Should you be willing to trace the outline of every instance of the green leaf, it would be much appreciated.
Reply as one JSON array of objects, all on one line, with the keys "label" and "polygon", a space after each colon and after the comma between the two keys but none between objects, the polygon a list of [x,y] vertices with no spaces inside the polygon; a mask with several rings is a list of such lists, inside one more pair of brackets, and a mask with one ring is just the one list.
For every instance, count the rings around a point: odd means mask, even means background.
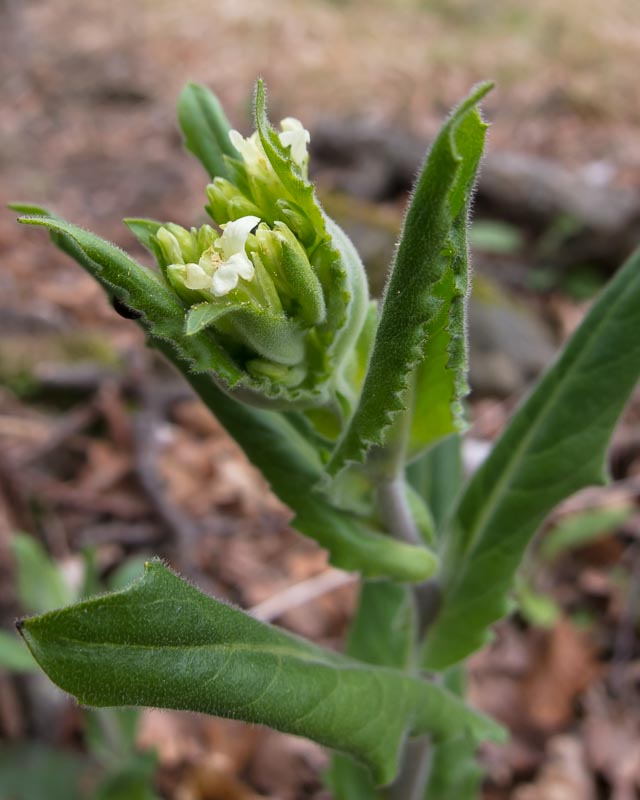
[{"label": "green leaf", "polygon": [[[366,663],[406,670],[410,664],[416,635],[415,609],[410,590],[405,586],[383,581],[367,582],[361,585],[358,607],[352,623],[346,647],[347,654]],[[347,756],[336,753],[332,759],[326,780],[336,800],[378,800],[381,796],[375,787],[367,770]]]},{"label": "green leaf", "polygon": [[0,748],[0,797],[4,800],[79,800],[86,795],[79,790],[87,771],[87,763],[80,756],[67,752],[38,744],[5,745]]},{"label": "green leaf", "polygon": [[124,591],[80,603],[65,609],[21,622],[21,632],[38,662],[52,680],[84,704],[97,706],[142,705],[198,711],[267,725],[288,733],[302,735],[349,754],[369,766],[377,783],[386,784],[395,776],[397,752],[406,734],[429,732],[437,739],[445,739],[465,729],[477,739],[501,737],[498,725],[465,707],[457,698],[432,683],[410,678],[395,669],[376,668],[318,647],[255,620],[239,610],[204,595],[158,562],[151,562],[143,578]]},{"label": "green leaf", "polygon": [[155,272],[137,263],[120,249],[89,232],[58,218],[43,216],[25,216],[18,220],[25,224],[42,226],[49,230],[56,245],[73,258],[93,276],[111,296],[115,297],[132,309],[143,314],[140,323],[152,338],[170,342],[195,371],[211,371],[229,386],[233,386],[242,381],[244,375],[213,338],[205,332],[188,337],[183,333],[184,308]]},{"label": "green leaf", "polygon": [[473,222],[470,231],[470,242],[472,247],[478,250],[496,254],[513,255],[523,248],[524,238],[520,230],[513,225],[499,220],[484,219]]},{"label": "green leaf", "polygon": [[463,468],[460,436],[455,435],[443,439],[410,464],[407,469],[407,477],[411,486],[423,499],[433,516],[436,530],[440,532],[456,501],[463,485]]},{"label": "green leaf", "polygon": [[[430,765],[428,782],[423,800],[478,800],[481,780],[484,772],[476,757],[477,743],[463,731],[457,736],[434,746]],[[464,697],[466,689],[464,669],[460,666],[448,670],[443,676],[443,685],[458,696]]]},{"label": "green leaf", "polygon": [[14,634],[0,629],[0,670],[4,669],[13,672],[31,672],[38,671],[38,667],[31,654],[25,647],[23,642]]},{"label": "green leaf", "polygon": [[65,580],[62,573],[38,541],[30,535],[17,533],[13,535],[10,541],[11,549],[16,562],[16,578],[18,598],[24,611],[36,613],[45,612],[66,605],[74,600],[74,593]]},{"label": "green leaf", "polygon": [[229,139],[230,125],[216,96],[205,87],[191,82],[183,90],[179,97],[177,109],[179,123],[183,134],[186,148],[194,154],[202,164],[211,178],[219,177],[230,178],[224,156],[235,158],[239,156]]},{"label": "green leaf", "polygon": [[122,761],[117,767],[109,771],[92,796],[92,800],[160,800],[159,795],[153,790],[153,778],[156,767],[156,759],[152,753],[141,753]]},{"label": "green leaf", "polygon": [[550,629],[554,627],[562,615],[562,609],[549,594],[538,592],[533,582],[520,573],[515,580],[513,593],[515,602],[522,617],[533,626]]},{"label": "green leaf", "polygon": [[569,550],[578,548],[608,534],[627,521],[635,514],[635,508],[632,504],[613,507],[594,508],[566,515],[559,519],[554,527],[546,533],[539,549],[539,554],[542,559],[550,561]]},{"label": "green leaf", "polygon": [[[455,110],[432,146],[408,211],[401,239],[385,293],[380,320],[360,402],[327,467],[328,474],[335,477],[350,463],[362,463],[371,448],[387,445],[393,422],[415,402],[409,445],[411,452],[416,452],[444,436],[461,428],[460,399],[466,388],[465,377],[466,365],[464,311],[467,282],[466,230],[468,206],[487,127],[479,115],[477,105],[492,85],[482,84]],[[410,391],[417,383],[417,392]]]},{"label": "green leaf", "polygon": [[466,656],[486,641],[488,626],[507,612],[506,597],[526,546],[544,518],[558,502],[583,487],[606,481],[605,459],[609,438],[640,373],[640,256],[638,250],[611,281],[566,346],[558,361],[553,365],[515,415],[485,463],[475,475],[461,499],[443,542],[441,571],[437,579],[442,591],[441,610],[425,642],[424,662],[427,667],[440,670]]},{"label": "green leaf", "polygon": [[386,581],[364,581],[361,587],[358,608],[350,629],[346,649],[348,655],[374,665],[406,669],[410,666],[416,634],[415,610],[411,590],[406,586]]}]

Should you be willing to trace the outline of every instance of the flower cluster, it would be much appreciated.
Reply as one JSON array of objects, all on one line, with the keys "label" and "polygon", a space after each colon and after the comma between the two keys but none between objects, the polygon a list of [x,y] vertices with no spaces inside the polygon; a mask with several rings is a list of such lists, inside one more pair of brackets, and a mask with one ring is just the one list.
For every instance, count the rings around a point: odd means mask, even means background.
[{"label": "flower cluster", "polygon": [[247,375],[243,396],[260,405],[305,408],[332,407],[335,413],[343,416],[358,390],[344,377],[368,308],[368,294],[363,267],[348,240],[324,214],[307,179],[310,134],[296,118],[284,118],[276,132],[256,108],[257,130],[245,139],[237,130],[226,128],[215,155],[216,173],[207,188],[207,210],[215,224],[188,229],[172,223],[157,226],[152,238],[156,255],[168,283],[187,308],[185,332],[189,335],[206,330]]}]

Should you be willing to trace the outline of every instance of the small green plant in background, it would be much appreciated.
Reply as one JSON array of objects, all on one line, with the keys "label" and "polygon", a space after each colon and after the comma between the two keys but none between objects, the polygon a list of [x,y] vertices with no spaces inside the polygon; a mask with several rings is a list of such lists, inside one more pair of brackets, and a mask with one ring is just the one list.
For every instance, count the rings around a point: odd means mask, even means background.
[{"label": "small green plant in background", "polygon": [[128,588],[19,622],[19,629],[38,663],[54,682],[88,706],[152,706],[194,710],[263,724],[312,739],[336,751],[327,779],[335,797],[444,800],[476,797],[481,776],[474,754],[479,742],[504,739],[502,728],[464,703],[464,660],[487,642],[491,625],[508,612],[514,579],[528,544],[546,515],[564,498],[584,486],[605,481],[605,455],[611,433],[640,372],[640,256],[634,255],[607,287],[561,355],[518,410],[488,458],[465,487],[460,484],[458,433],[464,429],[463,399],[466,393],[466,303],[469,275],[467,241],[469,206],[487,131],[477,107],[491,85],[481,84],[455,109],[432,146],[414,190],[381,304],[370,301],[363,265],[348,238],[322,210],[307,175],[309,133],[289,117],[276,130],[267,119],[263,85],[257,84],[254,133],[247,139],[231,130],[217,99],[201,86],[189,85],[181,95],[178,112],[186,144],[209,173],[207,210],[215,224],[186,229],[166,221],[126,220],[130,229],[156,258],[158,270],[142,267],[118,248],[40,208],[17,205],[23,223],[47,228],[53,241],[99,281],[117,306],[143,326],[149,342],[173,362],[294,514],[293,526],[328,550],[332,564],[362,576],[360,599],[344,656],[257,621],[240,610],[206,596],[157,560],[147,564],[144,576]]},{"label": "small green plant in background", "polygon": [[[87,754],[73,753],[54,746],[34,743],[0,746],[0,797],[16,800],[158,800],[152,787],[156,763],[155,753],[136,751],[136,736],[140,712],[133,708],[105,708],[83,710]],[[101,589],[118,590],[143,570],[139,559],[126,560],[109,578],[105,585],[100,581],[91,551],[85,551],[81,580],[75,589],[62,571],[33,537],[18,532],[12,536],[10,542],[15,565],[17,599],[25,613],[44,613],[78,600]],[[13,673],[39,673],[39,668],[31,653],[19,644],[15,637],[4,631],[0,631],[0,668]]]}]

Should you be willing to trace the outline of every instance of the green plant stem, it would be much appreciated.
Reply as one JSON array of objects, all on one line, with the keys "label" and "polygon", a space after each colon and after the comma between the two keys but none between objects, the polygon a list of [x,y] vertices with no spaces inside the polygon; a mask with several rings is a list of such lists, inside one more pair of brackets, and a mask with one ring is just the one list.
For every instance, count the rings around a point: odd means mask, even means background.
[{"label": "green plant stem", "polygon": [[424,544],[412,515],[408,502],[404,477],[400,474],[390,478],[384,478],[378,484],[377,489],[378,509],[386,530],[396,538],[405,542],[416,545]]},{"label": "green plant stem", "polygon": [[[386,529],[394,537],[411,544],[423,543],[408,502],[404,475],[400,473],[391,478],[384,478],[377,485],[377,495],[379,512]],[[386,792],[387,800],[422,800],[428,780],[432,756],[432,749],[429,737],[422,737],[405,743],[403,757],[398,777]],[[436,585],[429,582],[414,587],[413,592],[418,621],[418,634],[421,638],[429,623],[436,615],[438,603]],[[421,648],[416,647],[416,653]]]},{"label": "green plant stem", "polygon": [[429,776],[433,753],[430,737],[421,737],[406,743],[405,750],[398,777],[389,788],[386,794],[387,800],[423,800]]}]

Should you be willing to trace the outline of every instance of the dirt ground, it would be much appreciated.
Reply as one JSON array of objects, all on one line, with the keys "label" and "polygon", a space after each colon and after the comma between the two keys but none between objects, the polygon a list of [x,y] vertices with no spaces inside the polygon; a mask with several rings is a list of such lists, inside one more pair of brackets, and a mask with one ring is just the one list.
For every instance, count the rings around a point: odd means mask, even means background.
[{"label": "dirt ground", "polygon": [[[514,0],[356,0],[208,1],[0,0],[0,205],[23,200],[45,205],[143,257],[120,219],[140,215],[192,225],[204,220],[204,176],[195,160],[183,152],[174,112],[177,94],[188,79],[207,84],[217,92],[235,126],[248,132],[253,81],[258,74],[268,82],[271,117],[298,116],[310,130],[328,120],[357,120],[430,138],[454,103],[478,80],[492,77],[498,85],[485,104],[491,152],[513,151],[551,158],[578,174],[600,173],[613,185],[640,190],[640,4],[635,0],[540,0],[534,6]],[[209,591],[249,609],[299,583],[320,595],[300,605],[286,599],[271,619],[328,646],[340,647],[354,605],[356,586],[328,568],[325,553],[287,528],[288,514],[216,423],[147,349],[140,332],[117,316],[95,284],[49,245],[45,235],[18,227],[13,213],[0,211],[0,604],[6,628],[20,612],[8,542],[17,529],[35,535],[70,575],[77,571],[82,547],[93,546],[101,572],[108,574],[129,557],[158,553]],[[508,746],[484,748],[485,800],[629,800],[640,795],[640,607],[635,585],[640,578],[640,518],[636,513],[593,542],[531,567],[535,588],[560,610],[551,623],[537,626],[522,612],[499,626],[494,644],[472,659],[471,700],[509,726],[513,736]],[[204,717],[148,711],[142,717],[138,743],[158,750],[157,792],[177,800],[327,799],[320,777],[328,758],[318,746],[292,737]],[[69,701],[55,704],[54,722],[43,731],[29,686],[0,671],[0,746],[31,738],[71,752],[86,746],[83,713]],[[640,402],[636,398],[614,443],[612,487],[582,494],[565,511],[637,503],[640,490]],[[518,397],[475,397],[471,399],[472,440],[489,442],[501,430]],[[564,335],[582,315],[586,305],[553,293],[542,301]]]}]

